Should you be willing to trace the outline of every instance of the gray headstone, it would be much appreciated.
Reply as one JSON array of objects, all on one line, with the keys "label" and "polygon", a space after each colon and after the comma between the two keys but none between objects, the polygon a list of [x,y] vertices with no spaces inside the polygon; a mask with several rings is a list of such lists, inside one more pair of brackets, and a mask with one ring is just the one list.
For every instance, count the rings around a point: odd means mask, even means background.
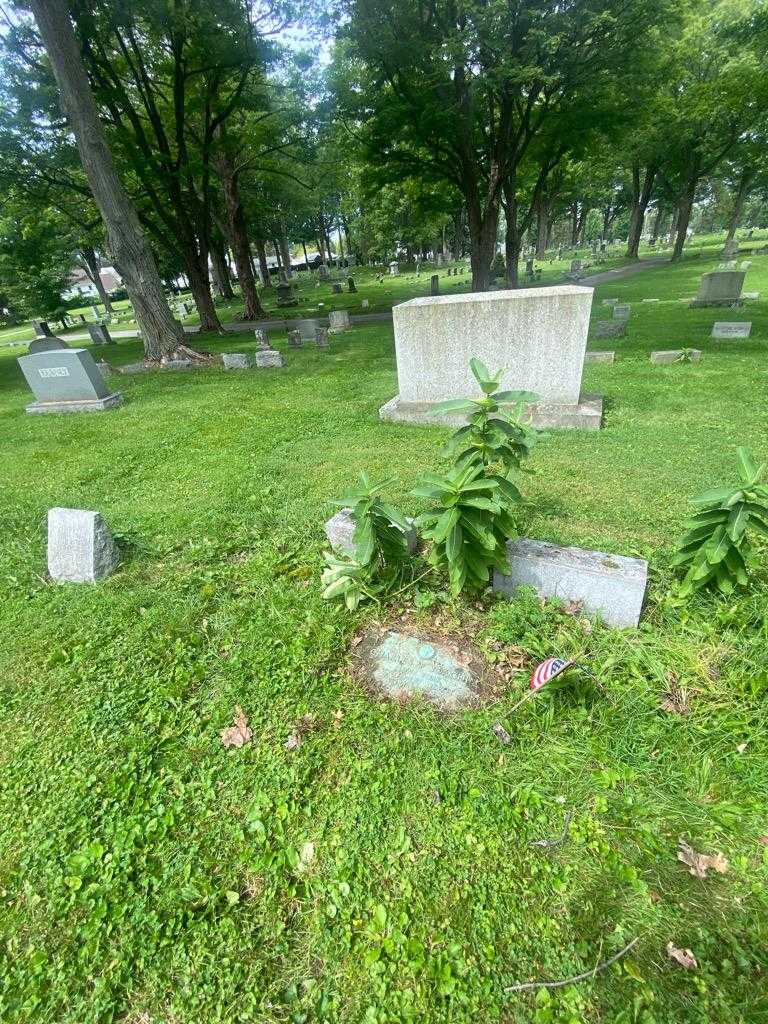
[{"label": "gray headstone", "polygon": [[348,291],[350,293],[356,293],[357,291],[356,285],[354,280],[351,276],[347,279]]},{"label": "gray headstone", "polygon": [[329,333],[327,328],[318,326],[315,331],[315,344],[318,349],[329,349]]},{"label": "gray headstone", "polygon": [[312,319],[304,319],[296,321],[296,329],[300,332],[302,339],[309,340],[314,340],[316,329],[321,326],[318,320]]},{"label": "gray headstone", "polygon": [[262,350],[269,350],[270,348],[266,330],[262,329],[256,329],[254,333],[257,345]]},{"label": "gray headstone", "polygon": [[288,346],[291,348],[301,348],[303,344],[303,339],[299,330],[288,330]]},{"label": "gray headstone", "polygon": [[398,261],[395,260],[389,263],[389,272],[390,276],[399,276],[400,270]]},{"label": "gray headstone", "polygon": [[585,353],[585,362],[604,363],[613,364],[615,360],[615,353],[612,351],[592,351]]},{"label": "gray headstone", "polygon": [[439,279],[438,275],[432,275],[430,281],[430,295],[439,295]]},{"label": "gray headstone", "polygon": [[33,329],[35,330],[36,337],[51,337],[51,331],[47,321],[34,319],[32,322]]},{"label": "gray headstone", "polygon": [[110,392],[90,353],[84,349],[62,349],[23,356],[17,360],[37,401],[26,407],[28,413],[100,411],[115,407],[122,403],[122,394]]},{"label": "gray headstone", "polygon": [[328,267],[324,264],[320,264],[317,270],[317,274],[318,278],[322,281],[328,281],[330,274]]},{"label": "gray headstone", "polygon": [[28,352],[30,355],[42,352],[68,349],[69,345],[61,339],[52,336],[50,337],[42,337],[36,338],[28,345]]},{"label": "gray headstone", "polygon": [[722,270],[709,272],[702,275],[698,294],[692,302],[691,306],[726,305],[735,305],[739,304],[745,276],[745,272],[736,270]]},{"label": "gray headstone", "polygon": [[582,602],[586,613],[600,614],[609,626],[634,627],[638,625],[646,590],[648,564],[644,560],[526,539],[507,543],[507,553],[511,571],[509,576],[494,573],[493,589],[509,596],[522,586],[532,586],[541,597]]},{"label": "gray headstone", "polygon": [[584,269],[584,261],[581,259],[573,259],[570,264],[570,272],[579,272]]},{"label": "gray headstone", "polygon": [[629,320],[631,313],[631,306],[628,304],[618,304],[613,307],[613,318],[616,320]]},{"label": "gray headstone", "polygon": [[[671,364],[685,361],[685,350],[661,350],[651,352],[650,358],[651,364]],[[699,362],[701,358],[701,350],[695,349],[687,349],[688,361],[693,362]]]},{"label": "gray headstone", "polygon": [[282,282],[277,285],[276,291],[278,307],[294,306],[298,305],[298,300],[293,297],[292,286],[286,282]]},{"label": "gray headstone", "polygon": [[245,353],[223,353],[222,355],[224,370],[243,369],[247,369],[251,368],[252,363],[249,355]]},{"label": "gray headstone", "polygon": [[332,285],[332,294],[342,294],[342,287],[340,283],[334,282]]},{"label": "gray headstone", "polygon": [[761,292],[751,291],[749,292],[743,292],[742,297],[744,300],[757,301],[760,299]]},{"label": "gray headstone", "polygon": [[115,344],[115,341],[112,339],[107,327],[99,324],[88,324],[88,331],[94,345],[104,345]]},{"label": "gray headstone", "polygon": [[329,326],[332,331],[337,332],[348,330],[351,325],[348,311],[344,310],[334,310],[329,313]]},{"label": "gray headstone", "polygon": [[366,309],[368,309],[370,305],[369,301],[367,298],[363,298],[361,302],[361,308]]},{"label": "gray headstone", "polygon": [[721,339],[742,338],[746,338],[750,336],[752,322],[714,322],[712,330],[711,337]]},{"label": "gray headstone", "polygon": [[602,300],[602,306],[616,306],[619,300],[616,298],[607,298]]},{"label": "gray headstone", "polygon": [[48,511],[48,544],[47,549],[48,572],[55,582],[93,582],[110,574],[119,563],[119,556],[108,527],[98,512],[64,508],[53,508]]},{"label": "gray headstone", "polygon": [[[350,508],[343,508],[326,522],[324,528],[329,543],[335,552],[351,556],[355,555],[355,546],[353,540],[355,525]],[[406,535],[409,554],[413,554],[416,549],[418,540],[413,520],[409,518],[410,528]]]},{"label": "gray headstone", "polygon": [[597,321],[595,325],[594,337],[598,339],[622,337],[626,335],[627,324],[626,320],[620,320],[613,321]]},{"label": "gray headstone", "polygon": [[282,367],[284,364],[282,356],[280,352],[275,350],[268,349],[255,352],[255,366],[258,368]]}]

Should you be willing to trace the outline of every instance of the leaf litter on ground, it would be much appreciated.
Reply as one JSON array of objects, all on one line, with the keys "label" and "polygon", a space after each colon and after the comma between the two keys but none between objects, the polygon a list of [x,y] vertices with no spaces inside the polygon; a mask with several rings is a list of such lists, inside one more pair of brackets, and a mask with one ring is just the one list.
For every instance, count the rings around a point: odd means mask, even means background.
[{"label": "leaf litter on ground", "polygon": [[713,855],[700,853],[694,850],[686,841],[681,838],[678,845],[677,858],[689,868],[690,874],[701,879],[706,879],[708,870],[713,870],[721,874],[725,874],[729,867],[728,861],[720,852]]}]

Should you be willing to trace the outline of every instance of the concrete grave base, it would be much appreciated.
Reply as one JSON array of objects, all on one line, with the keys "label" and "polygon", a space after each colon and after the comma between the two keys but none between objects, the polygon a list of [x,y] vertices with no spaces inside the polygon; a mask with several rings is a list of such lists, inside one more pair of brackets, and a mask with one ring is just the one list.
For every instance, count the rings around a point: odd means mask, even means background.
[{"label": "concrete grave base", "polygon": [[689,308],[727,307],[728,308],[739,308],[744,305],[742,298],[734,300],[700,300],[694,299],[689,302]]},{"label": "concrete grave base", "polygon": [[276,350],[265,349],[256,352],[254,356],[255,366],[258,368],[283,367],[284,363],[283,358],[280,352]]},{"label": "concrete grave base", "polygon": [[26,407],[26,412],[32,414],[61,413],[94,412],[106,411],[119,406],[123,404],[123,395],[119,392],[114,392],[101,399],[85,400],[60,401],[43,403],[35,401]]},{"label": "concrete grave base", "polygon": [[638,625],[646,590],[648,565],[644,560],[526,539],[507,542],[510,576],[494,573],[493,590],[512,597],[519,587],[532,586],[540,596],[581,602],[586,612],[600,615],[608,625],[618,627],[634,627]]},{"label": "concrete grave base", "polygon": [[[661,350],[651,352],[650,359],[651,363],[656,364],[672,364],[684,361],[684,354],[683,350]],[[693,363],[700,361],[702,353],[699,349],[692,349],[688,351],[689,361]]]},{"label": "concrete grave base", "polygon": [[[528,407],[526,420],[538,428],[598,430],[602,426],[603,396],[598,394],[581,393],[579,404],[570,405],[540,404]],[[383,421],[407,423],[416,425],[462,427],[468,422],[464,415],[447,413],[433,416],[431,411],[436,403],[403,402],[398,394],[379,409],[379,416]]]},{"label": "concrete grave base", "polygon": [[585,354],[585,362],[613,364],[615,360],[615,352],[611,351],[590,351]]}]

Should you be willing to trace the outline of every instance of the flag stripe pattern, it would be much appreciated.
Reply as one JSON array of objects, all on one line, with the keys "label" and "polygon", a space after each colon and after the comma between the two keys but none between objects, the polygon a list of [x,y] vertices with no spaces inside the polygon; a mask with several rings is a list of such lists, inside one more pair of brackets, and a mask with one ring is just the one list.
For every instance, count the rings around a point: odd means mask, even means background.
[{"label": "flag stripe pattern", "polygon": [[530,682],[530,689],[536,691],[543,687],[549,681],[573,665],[573,661],[565,660],[557,658],[550,658],[539,664],[533,671]]}]

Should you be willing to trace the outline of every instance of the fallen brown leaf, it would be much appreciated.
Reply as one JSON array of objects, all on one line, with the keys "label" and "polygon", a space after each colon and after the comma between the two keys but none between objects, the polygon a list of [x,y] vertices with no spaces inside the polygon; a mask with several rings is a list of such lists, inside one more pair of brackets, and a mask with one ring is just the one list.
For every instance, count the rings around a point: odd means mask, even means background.
[{"label": "fallen brown leaf", "polygon": [[236,706],[233,722],[233,725],[222,730],[220,734],[222,743],[225,748],[240,748],[252,740],[253,733],[248,723],[248,719],[240,706]]},{"label": "fallen brown leaf", "polygon": [[768,846],[768,836],[762,836],[758,838],[758,842],[759,844],[764,846]]},{"label": "fallen brown leaf", "polygon": [[523,648],[514,646],[507,647],[506,660],[511,669],[521,669],[525,667],[529,660],[528,654]]},{"label": "fallen brown leaf", "polygon": [[690,949],[684,949],[676,947],[670,940],[667,945],[666,949],[667,955],[685,969],[690,970],[696,969],[698,966],[696,959]]},{"label": "fallen brown leaf", "polygon": [[707,879],[707,871],[711,869],[724,875],[728,870],[729,866],[727,859],[720,853],[710,855],[699,853],[692,848],[686,841],[680,838],[678,846],[677,858],[689,868],[690,874],[701,879]]},{"label": "fallen brown leaf", "polygon": [[563,611],[567,614],[575,617],[579,615],[583,609],[584,605],[584,602],[580,600],[568,600],[563,605]]},{"label": "fallen brown leaf", "polygon": [[292,751],[298,748],[301,743],[301,736],[295,732],[290,734],[284,745],[284,749],[287,751]]},{"label": "fallen brown leaf", "polygon": [[662,698],[660,705],[661,709],[669,713],[683,715],[687,715],[690,710],[688,692],[685,687],[681,686],[677,674],[670,670],[667,674],[668,685],[665,693]]}]

